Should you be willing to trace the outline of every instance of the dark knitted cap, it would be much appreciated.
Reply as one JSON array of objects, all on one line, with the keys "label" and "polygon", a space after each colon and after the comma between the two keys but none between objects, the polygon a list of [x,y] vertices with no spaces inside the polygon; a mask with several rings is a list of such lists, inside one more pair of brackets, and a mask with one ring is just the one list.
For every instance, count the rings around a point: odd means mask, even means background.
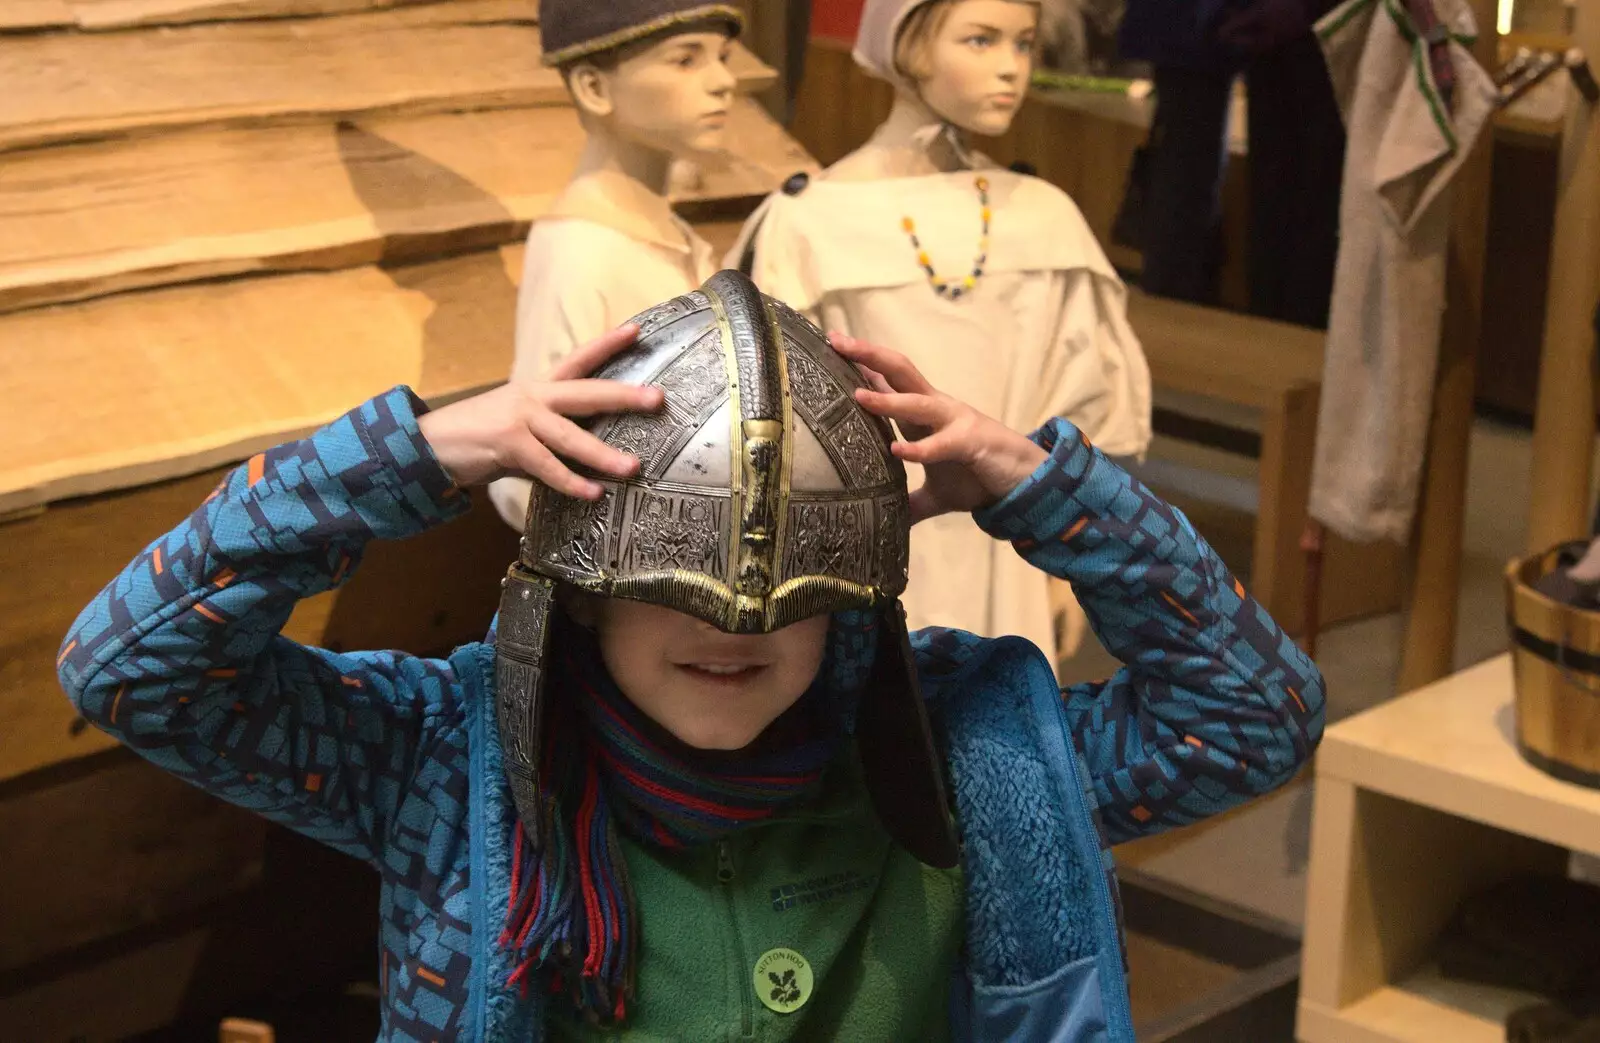
[{"label": "dark knitted cap", "polygon": [[618,47],[685,24],[710,20],[724,22],[733,36],[742,29],[743,15],[737,6],[726,3],[706,3],[701,0],[541,0],[539,15],[543,46],[543,65],[557,66]]}]

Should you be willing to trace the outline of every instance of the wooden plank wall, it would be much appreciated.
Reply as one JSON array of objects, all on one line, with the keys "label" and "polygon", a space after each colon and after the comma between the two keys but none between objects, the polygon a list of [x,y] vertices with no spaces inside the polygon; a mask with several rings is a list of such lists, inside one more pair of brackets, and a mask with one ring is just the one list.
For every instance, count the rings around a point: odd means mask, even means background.
[{"label": "wooden plank wall", "polygon": [[[264,447],[305,432],[370,394],[404,381],[435,405],[493,386],[508,374],[521,238],[572,169],[582,137],[557,75],[540,67],[534,0],[0,0],[0,402],[0,621],[0,1041],[111,1041],[181,1022],[180,1039],[214,1038],[220,1015],[255,1015],[264,994],[291,1001],[372,977],[377,882],[369,869],[230,807],[148,766],[76,717],[54,680],[57,648],[77,612],[136,552],[201,502],[227,468]],[[434,655],[483,636],[518,539],[482,497],[467,518],[414,540],[376,546],[344,588],[298,607],[287,636],[336,648],[393,647]],[[728,152],[685,167],[672,198],[709,239],[726,248],[744,211],[811,160],[751,98],[734,107]],[[734,67],[744,92],[774,83],[773,71],[738,47]],[[317,1043],[372,1039],[375,1023],[346,1034],[311,1032]]]},{"label": "wooden plank wall", "polygon": [[[17,970],[32,961],[124,931],[176,912],[197,908],[261,881],[264,833],[259,822],[183,782],[139,762],[134,756],[118,750],[99,771],[18,795],[0,805],[0,835],[4,835],[7,859],[36,871],[12,875],[0,893],[0,972]],[[62,835],[74,837],[72,859],[54,858]],[[171,829],[173,822],[185,824],[181,836]]]},{"label": "wooden plank wall", "polygon": [[[338,990],[371,977],[378,898],[377,875],[358,861],[275,827],[253,857],[263,868],[258,882],[214,900],[169,906],[160,917],[141,907],[139,925],[110,934],[97,930],[21,968],[0,970],[0,1038],[19,1043],[109,1043],[181,1023],[186,1028],[167,1039],[204,1042],[215,1037],[218,1018],[249,1011],[252,997]],[[103,851],[100,863],[69,864],[57,845],[45,861],[28,863],[29,871],[54,878],[63,891],[74,886],[92,902],[103,902],[115,885],[95,882],[89,875],[114,876],[128,859],[127,847]],[[142,789],[175,782],[143,762],[117,764],[118,777]],[[317,1043],[365,1043],[376,1036],[376,1016],[361,1034],[315,1036]],[[244,824],[261,827],[262,821],[198,793],[203,799]],[[164,810],[140,807],[139,818]],[[19,799],[8,789],[5,803]],[[183,866],[195,856],[185,850]]]}]

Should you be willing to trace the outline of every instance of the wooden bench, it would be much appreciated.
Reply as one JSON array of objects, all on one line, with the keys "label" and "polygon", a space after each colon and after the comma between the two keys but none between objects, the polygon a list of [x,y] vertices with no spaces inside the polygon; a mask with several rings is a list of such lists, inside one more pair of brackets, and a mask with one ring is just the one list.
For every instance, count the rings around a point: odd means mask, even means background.
[{"label": "wooden bench", "polygon": [[[1245,437],[1231,440],[1235,448],[1259,440],[1253,495],[1255,519],[1249,575],[1252,593],[1288,631],[1298,634],[1303,629],[1305,567],[1299,541],[1304,528],[1317,424],[1323,358],[1323,333],[1292,325],[1132,292],[1128,313],[1149,361],[1155,390],[1158,435],[1168,415],[1197,417],[1205,427],[1246,431]],[[1403,549],[1391,543],[1357,545],[1330,536],[1326,549],[1320,613],[1324,625],[1392,611],[1400,606]],[[1163,486],[1158,459],[1144,472],[1154,485]],[[1205,500],[1205,491],[1191,488],[1190,494]]]}]

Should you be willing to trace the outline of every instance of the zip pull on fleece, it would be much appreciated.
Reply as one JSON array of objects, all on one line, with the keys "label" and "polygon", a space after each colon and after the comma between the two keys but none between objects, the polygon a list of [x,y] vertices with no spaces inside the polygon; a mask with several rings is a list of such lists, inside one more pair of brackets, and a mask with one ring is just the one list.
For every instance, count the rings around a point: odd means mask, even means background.
[{"label": "zip pull on fleece", "polygon": [[719,840],[716,847],[717,853],[717,878],[720,883],[727,884],[733,880],[735,869],[731,854],[726,840]]}]

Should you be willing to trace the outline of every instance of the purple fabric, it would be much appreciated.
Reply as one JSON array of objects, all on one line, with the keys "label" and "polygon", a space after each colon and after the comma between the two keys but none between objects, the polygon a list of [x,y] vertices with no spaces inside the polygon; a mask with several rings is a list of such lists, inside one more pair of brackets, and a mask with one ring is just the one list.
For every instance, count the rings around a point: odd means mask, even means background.
[{"label": "purple fabric", "polygon": [[1118,37],[1121,57],[1159,65],[1218,71],[1237,69],[1250,57],[1270,51],[1307,32],[1320,17],[1336,5],[1337,0],[1128,0]]}]

